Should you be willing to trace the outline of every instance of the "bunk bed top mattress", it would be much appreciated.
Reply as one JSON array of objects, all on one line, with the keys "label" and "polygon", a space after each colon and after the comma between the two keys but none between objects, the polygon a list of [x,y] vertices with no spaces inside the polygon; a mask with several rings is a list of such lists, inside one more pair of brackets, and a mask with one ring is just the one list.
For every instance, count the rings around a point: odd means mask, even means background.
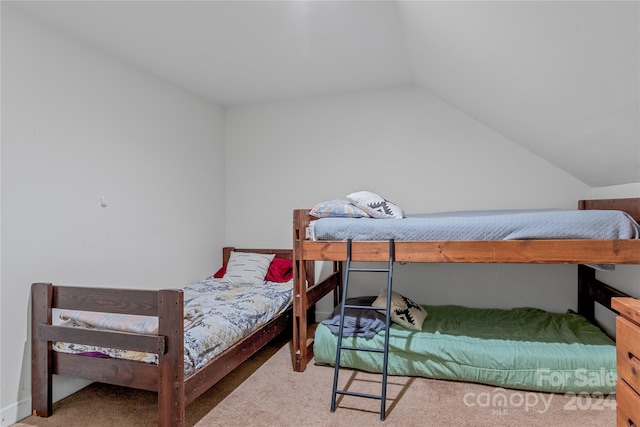
[{"label": "bunk bed top mattress", "polygon": [[[421,331],[413,331],[392,323],[390,331],[388,374],[393,375],[414,376],[481,383],[494,386],[536,391],[566,393],[614,393],[617,375],[615,343],[598,328],[576,313],[552,313],[533,308],[497,309],[480,309],[449,305],[445,306],[424,306],[428,314]],[[321,322],[315,332],[314,353],[316,363],[323,365],[335,365],[337,335]],[[340,366],[372,372],[382,372],[382,353],[342,351]],[[343,336],[342,346],[384,348],[384,330],[371,338]]]},{"label": "bunk bed top mattress", "polygon": [[[204,280],[184,287],[184,356],[185,376],[195,371],[251,332],[281,313],[291,304],[293,292],[293,280],[281,283],[266,281],[260,285],[232,285],[221,279],[210,277]],[[57,310],[63,326],[79,327],[91,329],[113,330],[143,334],[157,334],[158,317],[111,314],[72,310]],[[54,342],[53,349],[61,352],[102,357],[110,357],[158,364],[157,354],[60,342]]]},{"label": "bunk bed top mattress", "polygon": [[614,210],[579,210],[542,209],[538,210],[520,210],[464,211],[408,215],[402,219],[346,218],[331,217],[318,219],[311,222],[306,235],[312,240],[386,240],[393,239],[401,241],[457,240],[461,241],[478,240],[564,239],[634,239],[640,237],[640,225],[625,212]]}]

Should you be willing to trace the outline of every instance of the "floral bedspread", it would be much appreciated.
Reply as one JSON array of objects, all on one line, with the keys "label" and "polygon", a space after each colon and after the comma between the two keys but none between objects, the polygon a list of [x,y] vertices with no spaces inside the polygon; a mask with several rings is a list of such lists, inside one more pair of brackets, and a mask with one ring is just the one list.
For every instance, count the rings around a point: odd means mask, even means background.
[{"label": "floral bedspread", "polygon": [[[184,362],[186,375],[198,369],[251,332],[285,310],[290,305],[292,298],[292,281],[284,283],[266,282],[261,285],[233,286],[221,280],[210,277],[200,282],[184,287],[185,308]],[[157,332],[157,318],[144,316],[118,315],[106,313],[94,313],[67,310],[59,312],[61,325],[97,329],[113,329],[126,332],[153,333]],[[154,363],[158,363],[158,356],[154,354],[69,343],[53,342],[54,350],[69,353],[84,353]]]}]

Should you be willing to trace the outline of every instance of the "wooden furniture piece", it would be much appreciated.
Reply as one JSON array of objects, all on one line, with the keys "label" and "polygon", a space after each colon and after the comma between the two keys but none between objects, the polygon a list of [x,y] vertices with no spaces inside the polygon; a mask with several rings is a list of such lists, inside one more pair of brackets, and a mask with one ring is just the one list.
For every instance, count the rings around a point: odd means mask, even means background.
[{"label": "wooden furniture piece", "polygon": [[[158,396],[158,421],[160,426],[184,426],[185,407],[279,334],[290,330],[292,319],[291,307],[220,354],[205,366],[186,376],[184,372],[184,317],[183,313],[184,299],[183,291],[177,289],[145,290],[59,286],[48,283],[34,283],[32,287],[32,410],[34,415],[45,417],[52,415],[52,378],[54,374],[157,392]],[[53,325],[52,312],[53,308],[153,316],[158,316],[158,334],[149,335],[71,328]],[[159,364],[154,364],[111,358],[100,358],[56,352],[52,350],[52,341],[67,342],[141,351],[158,354]],[[279,258],[292,259],[292,251],[279,249],[238,249],[226,246],[223,250],[223,262],[227,262],[232,251],[251,252],[274,254]],[[305,270],[309,283],[313,284],[313,265],[309,264]]]},{"label": "wooden furniture piece", "polygon": [[632,298],[612,298],[612,308],[620,313],[616,320],[616,340],[617,370],[619,377],[616,384],[617,418],[617,427],[624,427],[640,426],[640,300]]},{"label": "wooden furniture piece", "polygon": [[[547,264],[578,264],[578,311],[590,320],[594,321],[594,302],[610,307],[611,297],[627,296],[597,280],[595,271],[586,264],[640,264],[640,239],[609,240],[562,239],[558,240],[439,241],[395,241],[395,262],[455,263],[504,263]],[[312,241],[307,238],[306,230],[310,222],[316,218],[309,215],[309,209],[298,209],[293,212],[294,287],[294,329],[293,333],[294,359],[294,370],[302,373],[313,356],[313,336],[308,330],[309,325],[307,312],[318,300],[332,290],[341,288],[342,278],[342,263],[346,258],[346,241]],[[624,211],[631,215],[636,221],[640,220],[640,198],[621,199],[579,200],[578,209],[611,209]],[[387,241],[353,241],[352,261],[387,261],[389,250]],[[313,286],[305,284],[306,267],[310,261],[332,261],[332,272]],[[336,293],[334,293],[334,304],[338,304]]]}]

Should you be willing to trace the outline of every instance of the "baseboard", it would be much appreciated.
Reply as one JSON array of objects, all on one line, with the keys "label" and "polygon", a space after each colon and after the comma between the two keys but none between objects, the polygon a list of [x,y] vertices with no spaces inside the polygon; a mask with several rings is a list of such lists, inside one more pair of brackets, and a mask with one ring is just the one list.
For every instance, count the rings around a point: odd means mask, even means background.
[{"label": "baseboard", "polygon": [[30,415],[30,398],[28,398],[5,407],[0,410],[1,427],[7,427]]},{"label": "baseboard", "polygon": [[316,321],[320,322],[327,319],[331,316],[332,312],[316,311],[315,314],[316,318]]},{"label": "baseboard", "polygon": [[[8,406],[1,408],[0,415],[1,422],[0,427],[7,427],[31,415],[31,398],[29,397]],[[92,381],[54,376],[53,381],[53,402],[56,402],[80,390],[90,384]]]}]

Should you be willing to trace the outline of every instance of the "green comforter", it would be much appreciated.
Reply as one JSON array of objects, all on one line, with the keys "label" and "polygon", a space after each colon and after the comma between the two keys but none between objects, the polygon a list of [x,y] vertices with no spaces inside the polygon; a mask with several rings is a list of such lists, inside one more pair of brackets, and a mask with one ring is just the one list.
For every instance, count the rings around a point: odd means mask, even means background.
[{"label": "green comforter", "polygon": [[[500,309],[476,309],[458,306],[424,306],[429,314],[420,333],[406,329],[394,324],[391,328],[388,374],[392,375],[415,376],[473,382],[517,389],[564,393],[614,393],[617,376],[615,343],[598,328],[576,313],[551,313],[532,308]],[[316,363],[333,365],[335,361],[337,338],[325,325],[320,324],[315,333],[314,355]],[[379,353],[349,351],[343,350],[340,366],[381,373],[383,356]],[[350,337],[343,337],[343,346],[382,348],[384,344],[384,330],[371,339]]]}]

